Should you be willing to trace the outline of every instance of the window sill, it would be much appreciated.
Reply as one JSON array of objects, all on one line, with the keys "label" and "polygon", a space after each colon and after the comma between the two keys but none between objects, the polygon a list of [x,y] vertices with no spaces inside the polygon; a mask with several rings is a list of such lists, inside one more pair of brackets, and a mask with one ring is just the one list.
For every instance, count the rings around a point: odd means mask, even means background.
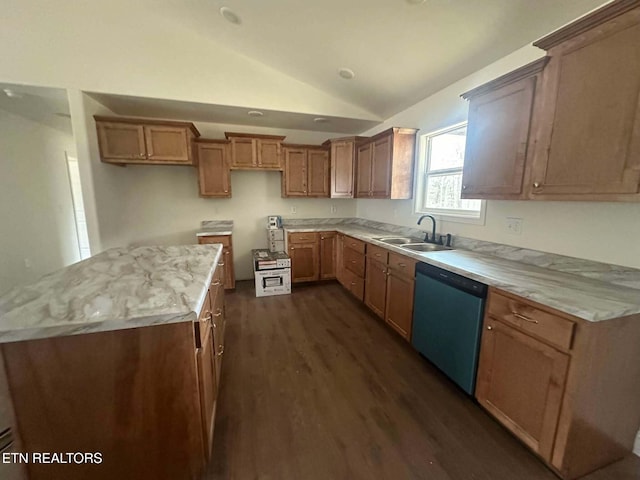
[{"label": "window sill", "polygon": [[481,209],[478,216],[467,215],[463,214],[458,214],[449,210],[448,211],[444,211],[436,209],[426,209],[413,212],[417,215],[431,214],[439,221],[457,223],[480,225],[485,225],[486,219],[486,201],[483,200],[481,204]]}]

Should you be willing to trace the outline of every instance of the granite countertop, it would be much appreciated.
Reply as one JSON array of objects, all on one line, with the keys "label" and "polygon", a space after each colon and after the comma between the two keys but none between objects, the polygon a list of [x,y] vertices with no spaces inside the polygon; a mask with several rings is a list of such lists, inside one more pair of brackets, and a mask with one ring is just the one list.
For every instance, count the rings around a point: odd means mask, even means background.
[{"label": "granite countertop", "polygon": [[201,229],[195,234],[199,237],[204,236],[217,236],[232,235],[233,225],[233,220],[213,220],[211,221],[205,221],[201,222]]},{"label": "granite countertop", "polygon": [[159,247],[151,246],[111,249],[85,260],[45,276],[35,283],[24,287],[17,287],[0,297],[0,343],[113,330],[189,321],[194,321],[203,306],[208,288],[222,251],[221,244]]},{"label": "granite countertop", "polygon": [[613,284],[572,274],[549,269],[462,249],[428,252],[413,252],[375,240],[374,238],[400,236],[383,230],[377,230],[351,224],[320,224],[316,225],[285,226],[286,232],[295,232],[336,231],[384,247],[389,250],[408,256],[422,262],[436,266],[531,300],[588,321],[595,322],[617,318],[640,313],[640,290]]}]

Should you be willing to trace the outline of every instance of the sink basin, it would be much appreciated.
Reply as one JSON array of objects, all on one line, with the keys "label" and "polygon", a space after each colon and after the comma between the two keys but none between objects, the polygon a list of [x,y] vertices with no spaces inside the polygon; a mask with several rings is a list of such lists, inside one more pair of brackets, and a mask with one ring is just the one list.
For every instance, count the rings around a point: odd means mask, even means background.
[{"label": "sink basin", "polygon": [[452,248],[441,245],[434,244],[428,243],[408,243],[400,245],[400,247],[409,250],[419,252],[427,252],[448,250],[452,250]]},{"label": "sink basin", "polygon": [[388,244],[395,245],[399,245],[412,244],[416,242],[416,240],[408,237],[383,237],[374,239]]}]

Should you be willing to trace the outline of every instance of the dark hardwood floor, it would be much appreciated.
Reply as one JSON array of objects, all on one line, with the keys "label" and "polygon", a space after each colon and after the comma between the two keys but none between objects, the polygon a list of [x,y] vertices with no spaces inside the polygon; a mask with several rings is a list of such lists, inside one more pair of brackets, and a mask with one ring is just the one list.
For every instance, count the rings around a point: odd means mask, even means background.
[{"label": "dark hardwood floor", "polygon": [[[558,478],[520,443],[490,417],[473,401],[440,373],[337,283],[296,287],[290,296],[256,298],[250,282],[239,282],[235,293],[227,295],[227,334],[215,431],[213,458],[205,479],[270,480],[386,479],[473,480],[552,480]],[[589,476],[585,480],[640,480],[640,458],[633,456]]]}]

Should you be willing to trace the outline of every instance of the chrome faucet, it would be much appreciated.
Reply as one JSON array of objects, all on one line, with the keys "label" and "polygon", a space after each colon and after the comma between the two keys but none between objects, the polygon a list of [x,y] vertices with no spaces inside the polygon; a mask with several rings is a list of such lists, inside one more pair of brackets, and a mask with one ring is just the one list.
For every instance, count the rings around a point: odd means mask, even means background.
[{"label": "chrome faucet", "polygon": [[425,218],[429,218],[432,222],[432,234],[431,239],[429,239],[429,235],[427,231],[425,234],[424,242],[429,243],[437,243],[436,238],[436,219],[431,215],[422,215],[419,219],[417,223],[419,225],[421,225],[422,220]]}]

